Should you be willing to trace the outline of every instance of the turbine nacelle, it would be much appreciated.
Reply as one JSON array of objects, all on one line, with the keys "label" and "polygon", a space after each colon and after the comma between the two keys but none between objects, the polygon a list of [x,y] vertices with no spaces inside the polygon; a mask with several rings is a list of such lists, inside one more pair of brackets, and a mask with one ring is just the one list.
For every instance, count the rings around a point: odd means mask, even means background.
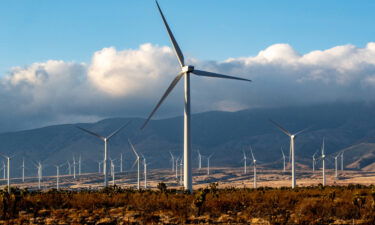
[{"label": "turbine nacelle", "polygon": [[189,73],[194,71],[194,66],[189,65],[187,66],[183,66],[182,68],[182,72],[185,73]]}]

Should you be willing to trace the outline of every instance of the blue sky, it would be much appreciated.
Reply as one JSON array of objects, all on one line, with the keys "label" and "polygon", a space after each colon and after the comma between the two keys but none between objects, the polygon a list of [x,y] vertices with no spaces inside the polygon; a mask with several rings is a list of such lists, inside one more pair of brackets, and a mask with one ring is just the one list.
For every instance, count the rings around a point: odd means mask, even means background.
[{"label": "blue sky", "polygon": [[[203,60],[222,60],[230,57],[251,56],[255,55],[261,50],[275,43],[288,43],[301,53],[350,43],[360,47],[373,40],[375,33],[373,25],[375,18],[375,1],[369,1],[259,1],[239,0],[235,1],[201,0],[178,1],[174,0],[159,0],[160,4],[183,51],[187,54]],[[69,1],[26,0],[22,1],[1,1],[0,14],[0,75],[4,74],[11,66],[22,66],[51,59],[80,62],[89,62],[94,52],[106,47],[113,46],[119,49],[137,48],[140,44],[148,42],[160,45],[170,45],[153,0],[121,1]]]}]

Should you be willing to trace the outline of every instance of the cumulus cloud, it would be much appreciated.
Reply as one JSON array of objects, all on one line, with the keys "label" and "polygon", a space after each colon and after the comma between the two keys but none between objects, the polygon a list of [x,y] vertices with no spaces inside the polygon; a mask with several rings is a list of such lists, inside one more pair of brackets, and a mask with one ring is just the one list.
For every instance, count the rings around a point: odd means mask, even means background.
[{"label": "cumulus cloud", "polygon": [[[179,70],[177,61],[171,48],[157,46],[150,44],[143,44],[137,49],[118,50],[112,47],[102,49],[94,53],[91,61],[87,63],[67,62],[55,60],[34,63],[28,66],[11,68],[9,73],[0,79],[0,131],[30,128],[49,124],[84,121],[92,121],[102,118],[116,116],[135,116],[146,117]],[[374,101],[375,75],[375,43],[369,43],[363,49],[352,45],[337,46],[326,50],[313,51],[302,55],[287,44],[275,44],[261,51],[255,56],[228,59],[222,62],[187,59],[198,68],[252,79],[253,83],[198,77],[192,77],[192,85],[193,111],[221,110],[232,111],[254,107],[270,107],[300,104],[311,104],[336,101]],[[181,83],[167,100],[157,115],[162,116],[179,115],[183,109],[182,95],[183,93]]]}]

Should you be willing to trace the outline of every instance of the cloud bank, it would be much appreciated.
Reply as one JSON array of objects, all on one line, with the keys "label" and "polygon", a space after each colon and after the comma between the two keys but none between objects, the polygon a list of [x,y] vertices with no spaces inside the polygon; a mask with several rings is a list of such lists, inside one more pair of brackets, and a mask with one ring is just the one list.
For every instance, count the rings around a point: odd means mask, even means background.
[{"label": "cloud bank", "polygon": [[[5,131],[31,128],[50,124],[91,121],[114,116],[135,116],[146,117],[154,106],[179,70],[178,62],[171,48],[147,44],[143,44],[137,49],[118,50],[112,47],[99,50],[93,54],[91,62],[87,63],[66,62],[55,60],[39,62],[23,67],[11,68],[8,74],[0,78],[0,131]],[[323,51],[314,51],[301,55],[288,44],[275,44],[259,52],[256,56],[228,59],[222,62],[212,61],[203,61],[192,58],[188,59],[189,63],[194,64],[196,68],[252,79],[253,83],[210,78],[192,77],[192,112],[215,110],[233,111],[253,107],[276,107],[290,105],[324,103],[338,101],[364,101],[371,102],[375,100],[375,43],[369,43],[363,49],[352,45],[337,46]],[[181,114],[183,110],[182,81],[160,109],[156,116],[168,116]]]}]

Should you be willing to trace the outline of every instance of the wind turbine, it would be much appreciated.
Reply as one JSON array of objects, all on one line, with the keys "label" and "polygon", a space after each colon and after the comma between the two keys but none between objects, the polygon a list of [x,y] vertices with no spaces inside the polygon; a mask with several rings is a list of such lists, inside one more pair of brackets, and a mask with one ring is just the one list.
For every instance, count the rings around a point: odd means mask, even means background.
[{"label": "wind turbine", "polygon": [[252,148],[250,148],[253,162],[253,170],[254,174],[253,177],[254,175],[253,180],[253,188],[257,188],[257,173],[256,164],[256,160],[253,153]]},{"label": "wind turbine", "polygon": [[2,166],[3,164],[2,168],[3,172],[3,178],[5,181],[6,177],[6,166],[4,161],[2,161]]},{"label": "wind turbine", "polygon": [[41,187],[42,173],[42,164],[39,160],[37,164],[34,163],[35,167],[37,168],[38,180],[38,188],[40,191]]},{"label": "wind turbine", "polygon": [[11,156],[8,156],[0,153],[0,155],[4,157],[7,161],[7,189],[9,194],[10,192],[10,158],[11,160],[14,156],[15,158],[15,155]]},{"label": "wind turbine", "polygon": [[116,130],[108,136],[106,137],[100,135],[84,128],[77,126],[76,127],[81,130],[98,138],[104,142],[104,158],[103,163],[104,181],[104,186],[107,187],[108,185],[108,169],[107,171],[108,165],[108,151],[107,147],[109,140],[130,123],[130,120],[129,122],[122,126],[118,129]]},{"label": "wind turbine", "polygon": [[210,158],[215,154],[213,153],[207,157],[207,175],[210,175]]},{"label": "wind turbine", "polygon": [[112,185],[115,186],[115,167],[114,162],[115,160],[110,159],[111,172],[112,178]]},{"label": "wind turbine", "polygon": [[101,171],[101,164],[104,162],[100,161],[96,161],[98,162],[98,172],[100,175]]},{"label": "wind turbine", "polygon": [[69,160],[67,160],[68,168],[68,174],[71,175],[71,165]]},{"label": "wind turbine", "polygon": [[22,170],[22,182],[24,182],[25,174],[25,162],[23,157],[22,164],[22,168],[21,166]]},{"label": "wind turbine", "polygon": [[184,188],[192,193],[192,177],[191,154],[191,143],[190,112],[191,114],[190,105],[190,75],[193,74],[200,76],[231,79],[247,81],[251,81],[251,80],[230,76],[216,73],[208,72],[200,70],[196,70],[193,66],[189,65],[185,65],[184,58],[183,54],[173,35],[171,30],[157,1],[156,0],[156,4],[165,26],[175,51],[176,55],[182,69],[171,83],[143,125],[142,128],[143,129],[166,98],[177,84],[182,77],[185,77],[184,92],[185,96],[184,105],[185,109],[184,110]]},{"label": "wind turbine", "polygon": [[247,157],[244,151],[243,152],[244,169],[244,174],[247,174]]},{"label": "wind turbine", "polygon": [[56,189],[59,190],[60,186],[59,187],[60,174],[59,170],[61,166],[65,165],[63,164],[59,164],[61,165],[55,165],[56,169]]},{"label": "wind turbine", "polygon": [[76,162],[74,154],[73,157],[73,178],[76,179]]},{"label": "wind turbine", "polygon": [[306,130],[306,129],[300,131],[294,134],[292,134],[280,125],[272,120],[269,121],[274,124],[277,128],[290,137],[290,154],[289,161],[291,158],[292,162],[292,188],[295,188],[296,184],[295,169],[295,151],[294,147],[295,143],[294,142],[298,135]]},{"label": "wind turbine", "polygon": [[80,177],[81,175],[81,168],[82,162],[81,155],[79,155],[78,166],[78,173]]},{"label": "wind turbine", "polygon": [[202,163],[201,164],[202,158],[202,156],[199,150],[200,149],[197,150],[198,154],[198,168],[201,169]]},{"label": "wind turbine", "polygon": [[144,155],[142,155],[144,168],[144,188],[147,189],[147,168],[146,157],[145,159]]},{"label": "wind turbine", "polygon": [[325,141],[323,137],[323,140],[321,150],[322,167],[322,178],[323,186],[327,185],[326,184],[325,168],[325,156],[326,158],[325,151]]},{"label": "wind turbine", "polygon": [[120,173],[124,172],[123,171],[123,153],[120,153]]},{"label": "wind turbine", "polygon": [[286,170],[286,159],[285,155],[283,151],[283,149],[281,146],[281,151],[283,159],[283,170],[284,174]]},{"label": "wind turbine", "polygon": [[172,172],[173,172],[175,168],[174,164],[175,166],[175,159],[173,154],[169,151],[169,153],[171,157],[172,168]]},{"label": "wind turbine", "polygon": [[140,157],[139,155],[135,149],[133,145],[130,141],[129,139],[128,142],[131,148],[136,156],[136,159],[133,165],[133,167],[136,162],[137,164],[137,189],[140,190]]},{"label": "wind turbine", "polygon": [[312,157],[313,161],[312,166],[313,170],[313,174],[315,171],[316,157],[315,157],[319,150],[319,148],[313,155]]}]

